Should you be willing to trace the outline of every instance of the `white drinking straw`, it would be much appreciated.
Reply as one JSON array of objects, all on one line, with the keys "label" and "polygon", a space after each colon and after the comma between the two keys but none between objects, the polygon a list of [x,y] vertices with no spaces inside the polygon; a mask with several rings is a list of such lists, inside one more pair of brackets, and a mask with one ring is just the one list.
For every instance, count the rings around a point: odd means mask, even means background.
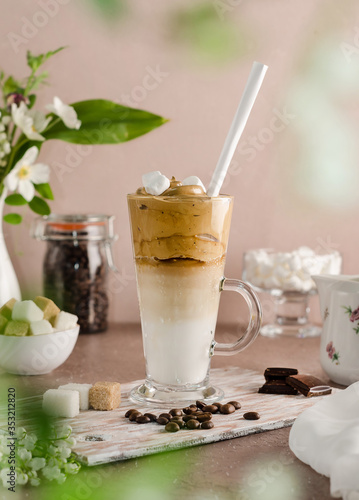
[{"label": "white drinking straw", "polygon": [[207,191],[207,195],[211,197],[218,196],[237,145],[244,129],[268,67],[262,63],[254,62],[240,102],[227,136],[220,156]]}]

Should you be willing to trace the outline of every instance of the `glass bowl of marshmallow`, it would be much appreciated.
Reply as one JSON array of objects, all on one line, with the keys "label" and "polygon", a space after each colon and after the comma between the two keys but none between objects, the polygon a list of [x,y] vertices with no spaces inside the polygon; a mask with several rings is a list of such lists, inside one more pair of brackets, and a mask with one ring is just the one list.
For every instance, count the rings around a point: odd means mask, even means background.
[{"label": "glass bowl of marshmallow", "polygon": [[77,340],[79,332],[78,318],[74,315],[60,310],[51,300],[44,297],[38,296],[33,300],[18,301],[12,298],[0,307],[0,368],[9,373],[21,375],[39,375],[48,373],[55,369],[65,362],[72,352]]},{"label": "glass bowl of marshmallow", "polygon": [[261,334],[267,336],[288,335],[300,337],[311,337],[320,335],[322,329],[309,323],[308,314],[310,310],[308,305],[309,297],[317,293],[316,285],[310,276],[321,274],[340,274],[342,261],[340,253],[336,251],[332,251],[325,253],[318,253],[306,246],[302,246],[290,252],[279,252],[272,249],[257,249],[244,252],[243,279],[252,285],[256,291],[268,293],[273,297],[271,304],[274,304],[275,320],[274,324],[265,324],[261,329]]}]

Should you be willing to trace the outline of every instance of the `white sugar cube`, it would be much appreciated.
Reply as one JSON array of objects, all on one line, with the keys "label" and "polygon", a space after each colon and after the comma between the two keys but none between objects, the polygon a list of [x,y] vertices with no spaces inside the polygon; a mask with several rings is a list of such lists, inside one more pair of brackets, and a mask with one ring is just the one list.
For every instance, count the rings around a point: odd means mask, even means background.
[{"label": "white sugar cube", "polygon": [[203,191],[206,192],[206,190],[201,180],[196,176],[189,176],[182,181],[182,185],[196,185],[202,187]]},{"label": "white sugar cube", "polygon": [[148,194],[154,195],[156,196],[160,195],[170,187],[170,180],[166,176],[162,175],[160,171],[154,171],[143,175],[142,178],[143,186]]},{"label": "white sugar cube", "polygon": [[77,323],[78,319],[78,317],[77,316],[70,313],[64,312],[66,311],[61,311],[57,316],[54,323],[54,328],[58,331],[62,331],[71,329],[75,327]]},{"label": "white sugar cube", "polygon": [[74,417],[79,414],[80,403],[80,399],[79,392],[77,391],[54,389],[49,389],[44,393],[43,398],[42,409],[48,414],[55,417],[63,417],[70,418]]},{"label": "white sugar cube", "polygon": [[50,322],[46,320],[41,320],[39,321],[35,321],[30,323],[30,333],[33,335],[39,335],[51,333],[53,332],[53,328]]},{"label": "white sugar cube", "polygon": [[14,304],[12,314],[12,319],[19,321],[24,321],[29,323],[39,321],[43,319],[43,312],[33,301],[29,300],[19,301]]},{"label": "white sugar cube", "polygon": [[58,389],[63,390],[73,390],[79,392],[80,402],[80,410],[88,410],[89,408],[89,391],[92,386],[92,384],[83,384],[73,383],[69,383],[61,386],[60,385]]}]

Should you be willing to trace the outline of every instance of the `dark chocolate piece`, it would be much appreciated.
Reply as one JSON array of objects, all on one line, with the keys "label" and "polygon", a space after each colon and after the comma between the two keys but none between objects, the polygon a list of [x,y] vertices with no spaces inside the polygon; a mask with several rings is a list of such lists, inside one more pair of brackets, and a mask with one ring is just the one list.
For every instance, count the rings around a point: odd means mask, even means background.
[{"label": "dark chocolate piece", "polygon": [[275,367],[270,367],[265,370],[264,375],[266,380],[268,381],[273,380],[284,379],[292,375],[296,375],[298,374],[298,370],[293,368]]},{"label": "dark chocolate piece", "polygon": [[277,381],[273,380],[274,381],[269,381],[262,386],[258,391],[259,393],[268,394],[294,395],[298,394],[298,390],[291,386],[287,384],[286,384],[284,380]]},{"label": "dark chocolate piece", "polygon": [[300,374],[287,377],[286,382],[291,386],[296,389],[306,397],[311,397],[325,395],[332,393],[332,388],[326,385],[319,379],[311,375]]}]

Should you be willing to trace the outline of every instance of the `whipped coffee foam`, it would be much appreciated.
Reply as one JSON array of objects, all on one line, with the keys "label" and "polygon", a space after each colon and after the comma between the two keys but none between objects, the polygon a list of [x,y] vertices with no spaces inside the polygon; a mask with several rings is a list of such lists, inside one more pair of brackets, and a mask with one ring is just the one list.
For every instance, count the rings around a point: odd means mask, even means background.
[{"label": "whipped coffee foam", "polygon": [[303,293],[311,292],[315,288],[315,284],[310,275],[325,274],[340,274],[342,258],[337,250],[327,254],[317,254],[310,248],[303,246],[291,252],[275,252],[265,249],[252,250],[245,253],[244,261],[245,267],[245,279],[251,284],[259,288],[270,290],[276,289],[284,291],[293,291]]}]

